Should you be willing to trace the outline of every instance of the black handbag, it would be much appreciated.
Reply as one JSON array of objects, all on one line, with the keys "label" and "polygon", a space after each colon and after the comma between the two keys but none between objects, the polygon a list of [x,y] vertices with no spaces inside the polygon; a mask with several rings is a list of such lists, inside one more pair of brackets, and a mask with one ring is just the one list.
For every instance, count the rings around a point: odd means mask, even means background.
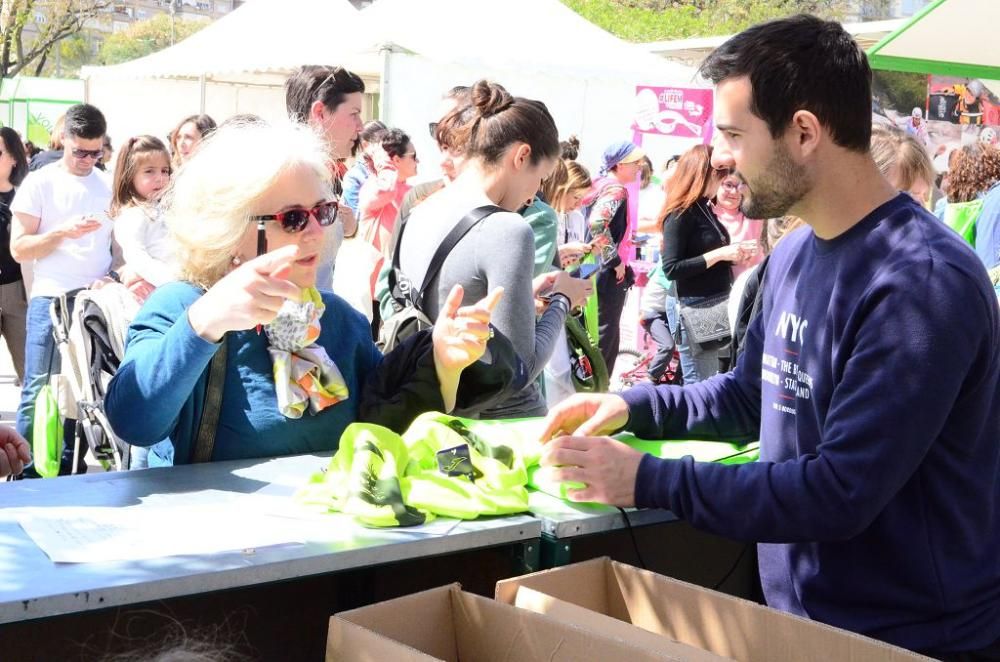
[{"label": "black handbag", "polygon": [[732,336],[728,318],[729,294],[720,294],[692,304],[680,303],[680,311],[681,321],[691,343],[699,345],[704,351],[724,346]]},{"label": "black handbag", "polygon": [[[702,351],[709,351],[723,347],[731,341],[731,331],[728,316],[729,291],[702,300],[692,304],[680,303],[679,310],[681,321],[692,345],[697,345]],[[723,244],[727,243],[727,237],[719,227],[719,221],[698,202],[697,206],[711,226],[718,231],[719,237]]]}]

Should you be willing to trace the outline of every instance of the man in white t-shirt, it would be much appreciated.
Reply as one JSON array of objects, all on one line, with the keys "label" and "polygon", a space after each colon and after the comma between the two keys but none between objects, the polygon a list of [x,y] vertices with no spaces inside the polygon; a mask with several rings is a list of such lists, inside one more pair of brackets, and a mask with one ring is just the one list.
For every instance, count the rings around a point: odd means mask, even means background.
[{"label": "man in white t-shirt", "polygon": [[[17,420],[17,432],[31,440],[35,400],[50,374],[59,371],[61,362],[52,333],[53,329],[49,311],[52,301],[63,295],[88,287],[108,274],[111,264],[111,223],[107,216],[111,195],[110,179],[94,166],[102,154],[106,122],[101,112],[93,105],[79,104],[68,109],[65,116],[63,157],[58,163],[31,173],[18,190],[12,204],[11,254],[20,264],[33,264],[33,279],[29,296],[25,356],[25,377]],[[60,474],[72,471],[74,421],[66,420],[64,438],[66,442]],[[86,471],[81,457],[77,468]],[[29,467],[24,475],[34,475]]]}]

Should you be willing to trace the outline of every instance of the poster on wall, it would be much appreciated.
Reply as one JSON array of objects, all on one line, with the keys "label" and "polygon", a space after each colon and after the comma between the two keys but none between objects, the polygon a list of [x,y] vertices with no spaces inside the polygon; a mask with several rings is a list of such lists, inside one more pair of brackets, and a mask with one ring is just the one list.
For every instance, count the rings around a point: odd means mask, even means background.
[{"label": "poster on wall", "polygon": [[629,202],[631,227],[654,227],[665,196],[661,182],[666,161],[673,156],[681,155],[695,145],[711,143],[713,127],[712,118],[714,93],[713,88],[685,86],[661,86],[637,85],[633,109],[633,142],[643,148],[652,163],[654,184],[640,191],[630,192]]},{"label": "poster on wall", "polygon": [[918,139],[927,149],[933,160],[936,171],[943,174],[948,168],[949,157],[954,150],[978,142],[1000,147],[1000,81],[939,76],[927,76],[926,103],[914,108],[886,108],[874,116],[875,121],[893,124]]},{"label": "poster on wall", "polygon": [[930,76],[928,84],[928,96],[927,119],[931,121],[941,121],[966,126],[1000,126],[1000,101],[994,91],[1000,83],[976,79]]},{"label": "poster on wall", "polygon": [[[927,100],[924,116],[925,127],[917,132],[932,155],[937,171],[942,172],[947,169],[948,157],[953,150],[977,142],[1000,146],[1000,81],[937,76],[929,76]],[[911,117],[902,122],[902,129],[914,133],[913,125],[920,121]]]},{"label": "poster on wall", "polygon": [[709,144],[712,136],[713,89],[703,87],[677,86],[653,86],[637,85],[634,103],[634,118],[632,128],[635,142],[648,152],[656,170],[669,156],[682,153],[696,144]]}]

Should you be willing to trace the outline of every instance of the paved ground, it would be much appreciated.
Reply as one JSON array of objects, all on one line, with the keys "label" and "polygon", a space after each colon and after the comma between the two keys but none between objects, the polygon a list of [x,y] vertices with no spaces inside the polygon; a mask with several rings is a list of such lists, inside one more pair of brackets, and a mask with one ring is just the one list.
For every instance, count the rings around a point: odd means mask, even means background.
[{"label": "paved ground", "polygon": [[0,424],[13,426],[16,412],[20,401],[20,387],[15,384],[16,377],[11,358],[4,343],[0,343]]}]

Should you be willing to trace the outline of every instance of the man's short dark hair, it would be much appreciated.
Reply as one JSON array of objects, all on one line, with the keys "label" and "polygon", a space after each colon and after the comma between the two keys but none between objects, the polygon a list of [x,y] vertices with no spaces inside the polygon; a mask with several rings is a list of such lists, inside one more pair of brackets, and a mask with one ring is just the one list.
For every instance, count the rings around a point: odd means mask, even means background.
[{"label": "man's short dark hair", "polygon": [[64,135],[88,140],[101,138],[106,134],[107,124],[104,116],[98,108],[89,104],[77,104],[69,108],[65,113]]},{"label": "man's short dark hair", "polygon": [[334,111],[351,93],[365,92],[365,84],[359,76],[341,67],[336,67],[313,65],[304,65],[294,72],[285,83],[286,99],[286,109],[291,120],[304,123],[308,121],[310,109],[315,101],[321,100],[330,111]]},{"label": "man's short dark hair", "polygon": [[864,54],[840,24],[806,15],[799,15],[754,26],[734,36],[710,54],[700,67],[700,72],[715,83],[746,76],[752,87],[751,111],[767,123],[772,137],[777,138],[786,130],[795,112],[805,110],[812,112],[829,131],[835,144],[854,151],[868,151],[871,135],[871,70]]}]

